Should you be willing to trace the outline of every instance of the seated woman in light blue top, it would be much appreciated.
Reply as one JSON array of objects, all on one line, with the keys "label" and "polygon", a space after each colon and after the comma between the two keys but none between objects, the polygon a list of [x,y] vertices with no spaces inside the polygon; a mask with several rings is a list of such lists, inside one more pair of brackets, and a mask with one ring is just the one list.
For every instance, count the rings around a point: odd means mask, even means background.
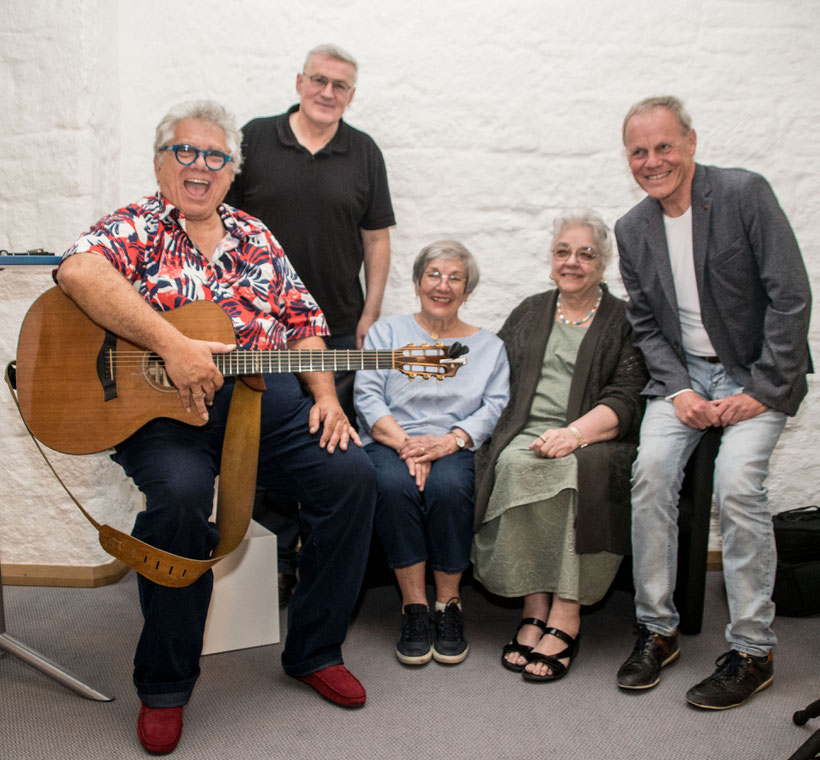
[{"label": "seated woman in light blue top", "polygon": [[[402,628],[396,647],[397,658],[406,665],[421,665],[433,659],[452,665],[467,657],[468,645],[464,637],[459,590],[462,573],[469,565],[474,510],[473,505],[474,482],[473,453],[490,435],[509,398],[509,367],[503,343],[492,333],[461,321],[458,312],[479,281],[478,267],[468,250],[456,241],[443,240],[424,247],[416,259],[412,275],[421,309],[413,315],[386,317],[373,325],[365,338],[364,349],[392,348],[412,343],[460,343],[468,347],[467,362],[455,376],[439,381],[410,381],[397,370],[364,371],[356,375],[354,397],[361,439],[376,468],[379,486],[375,526],[401,590],[403,611]],[[432,633],[425,584],[427,561],[433,570],[436,600]]]}]

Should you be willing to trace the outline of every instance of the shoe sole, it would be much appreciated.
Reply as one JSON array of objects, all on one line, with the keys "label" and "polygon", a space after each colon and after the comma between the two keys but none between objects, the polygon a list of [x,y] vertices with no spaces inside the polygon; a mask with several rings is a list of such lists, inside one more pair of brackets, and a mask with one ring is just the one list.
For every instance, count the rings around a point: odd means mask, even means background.
[{"label": "shoe sole", "polygon": [[462,653],[454,655],[447,655],[440,653],[433,646],[432,656],[436,661],[442,664],[448,664],[452,665],[461,663],[467,656],[469,652],[469,644]]},{"label": "shoe sole", "polygon": [[729,705],[719,705],[721,706],[702,704],[694,701],[688,697],[686,698],[688,703],[701,709],[714,710],[722,710],[729,709],[743,705],[751,699],[754,695],[767,688],[773,683],[773,675],[768,680],[762,683],[742,701]]},{"label": "shoe sole", "polygon": [[433,656],[432,647],[428,652],[422,655],[412,656],[401,653],[397,648],[395,651],[396,657],[402,664],[409,665],[423,665],[429,663]]},{"label": "shoe sole", "polygon": [[[618,682],[617,686],[622,689],[631,690],[644,690],[652,688],[658,684],[660,680],[660,672],[658,678],[653,682],[648,684],[634,685],[628,685]],[[661,669],[675,662],[680,657],[680,649],[678,649],[665,660],[661,664]]]}]

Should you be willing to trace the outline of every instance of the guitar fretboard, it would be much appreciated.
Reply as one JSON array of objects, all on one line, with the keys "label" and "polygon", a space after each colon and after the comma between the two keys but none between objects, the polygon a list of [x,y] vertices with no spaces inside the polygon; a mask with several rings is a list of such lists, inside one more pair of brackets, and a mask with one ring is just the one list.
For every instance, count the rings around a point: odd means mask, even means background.
[{"label": "guitar fretboard", "polygon": [[[317,349],[313,350],[240,350],[225,354],[213,354],[214,362],[222,374],[226,376],[266,373],[290,373],[371,369],[391,369],[396,366],[397,356],[406,352],[389,350],[338,350]],[[398,360],[403,363],[412,364],[414,356],[407,351],[407,356]]]}]

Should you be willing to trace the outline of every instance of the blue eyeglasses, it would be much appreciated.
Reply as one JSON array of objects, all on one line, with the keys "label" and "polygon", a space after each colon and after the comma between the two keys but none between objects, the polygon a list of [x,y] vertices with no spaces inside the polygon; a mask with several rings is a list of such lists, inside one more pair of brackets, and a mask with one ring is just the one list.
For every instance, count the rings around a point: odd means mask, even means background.
[{"label": "blue eyeglasses", "polygon": [[231,157],[223,152],[218,150],[202,150],[186,144],[177,144],[160,148],[161,152],[172,151],[175,155],[177,161],[184,166],[191,166],[196,162],[200,155],[202,155],[207,169],[211,171],[220,171],[228,162],[233,161]]}]

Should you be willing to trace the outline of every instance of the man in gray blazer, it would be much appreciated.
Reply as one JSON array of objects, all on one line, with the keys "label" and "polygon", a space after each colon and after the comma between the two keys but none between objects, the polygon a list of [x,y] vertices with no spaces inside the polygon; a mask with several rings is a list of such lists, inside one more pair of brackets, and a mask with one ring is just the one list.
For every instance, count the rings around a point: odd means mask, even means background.
[{"label": "man in gray blazer", "polygon": [[806,373],[812,370],[807,341],[811,296],[806,272],[794,234],[766,179],[745,170],[709,167],[695,164],[696,134],[680,100],[670,97],[645,99],[632,107],[623,122],[623,140],[633,177],[649,195],[616,223],[621,273],[630,298],[628,314],[651,377],[643,393],[649,397],[632,477],[632,549],[638,638],[632,653],[617,673],[619,688],[645,690],[657,685],[662,667],[678,659],[678,614],[673,602],[677,555],[677,503],[685,463],[705,430],[713,425],[724,428],[715,468],[715,489],[723,541],[723,567],[731,619],[725,634],[731,650],[718,658],[716,672],[686,692],[689,703],[709,710],[736,707],[773,682],[774,608],[771,597],[777,559],[765,486],[769,459],[789,415],[794,415],[807,390]]}]

